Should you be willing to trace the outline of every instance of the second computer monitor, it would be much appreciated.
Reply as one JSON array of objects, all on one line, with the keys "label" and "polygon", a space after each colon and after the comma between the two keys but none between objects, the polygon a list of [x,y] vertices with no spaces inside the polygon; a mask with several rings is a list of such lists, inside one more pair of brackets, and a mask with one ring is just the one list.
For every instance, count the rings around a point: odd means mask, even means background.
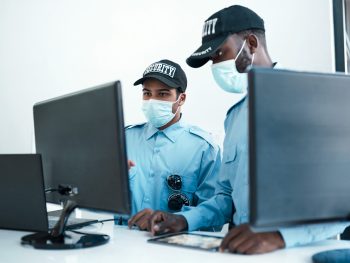
[{"label": "second computer monitor", "polygon": [[118,81],[75,93],[38,103],[34,107],[34,116],[36,151],[42,155],[45,184],[45,188],[57,188],[60,184],[77,188],[78,194],[72,197],[65,197],[55,193],[47,194],[47,201],[58,203],[67,198],[75,200],[80,207],[107,211],[124,214],[129,214],[131,209],[124,127],[121,85]]},{"label": "second computer monitor", "polygon": [[276,227],[285,225],[346,219],[350,213],[350,116],[350,77],[343,74],[326,74],[288,71],[256,68],[249,73],[249,154],[250,186],[250,223],[256,227]]}]

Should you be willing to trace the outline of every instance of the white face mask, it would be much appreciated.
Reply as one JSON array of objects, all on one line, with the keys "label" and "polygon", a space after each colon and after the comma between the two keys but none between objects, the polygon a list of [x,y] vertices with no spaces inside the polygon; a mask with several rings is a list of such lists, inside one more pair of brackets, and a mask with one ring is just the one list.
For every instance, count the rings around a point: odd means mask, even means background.
[{"label": "white face mask", "polygon": [[[246,92],[248,85],[248,78],[247,73],[238,73],[236,66],[236,60],[243,50],[246,41],[245,39],[242,46],[235,59],[232,59],[217,63],[211,66],[213,77],[216,82],[224,91],[232,93],[242,93]],[[254,56],[256,54],[253,54],[251,66],[253,64]]]},{"label": "white face mask", "polygon": [[174,114],[172,111],[173,104],[177,103],[180,98],[180,97],[174,102],[164,101],[160,100],[156,100],[152,99],[148,100],[143,100],[142,110],[146,118],[151,124],[157,128],[161,127],[167,124],[168,123],[174,118],[180,107],[179,106]]}]

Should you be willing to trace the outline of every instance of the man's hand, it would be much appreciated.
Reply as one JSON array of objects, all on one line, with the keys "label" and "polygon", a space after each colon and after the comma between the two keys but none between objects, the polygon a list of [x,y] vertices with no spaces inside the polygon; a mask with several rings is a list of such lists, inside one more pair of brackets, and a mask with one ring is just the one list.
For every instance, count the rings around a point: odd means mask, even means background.
[{"label": "man's hand", "polygon": [[132,169],[130,168],[133,167],[135,166],[135,164],[132,160],[128,160],[128,170]]},{"label": "man's hand", "polygon": [[148,228],[152,235],[156,235],[165,233],[174,232],[179,232],[187,229],[188,227],[187,221],[185,217],[181,215],[178,215],[165,212],[161,211],[157,211],[152,214],[152,215],[149,221],[149,225]]},{"label": "man's hand", "polygon": [[147,208],[139,212],[133,216],[128,220],[128,227],[130,228],[135,225],[139,227],[140,230],[148,230],[148,222],[154,210],[150,209]]},{"label": "man's hand", "polygon": [[230,231],[226,236],[222,242],[220,248],[220,252],[227,250],[232,253],[251,254],[267,253],[285,247],[284,240],[279,232],[272,232],[256,233],[252,232],[248,224],[244,224],[231,229]]}]

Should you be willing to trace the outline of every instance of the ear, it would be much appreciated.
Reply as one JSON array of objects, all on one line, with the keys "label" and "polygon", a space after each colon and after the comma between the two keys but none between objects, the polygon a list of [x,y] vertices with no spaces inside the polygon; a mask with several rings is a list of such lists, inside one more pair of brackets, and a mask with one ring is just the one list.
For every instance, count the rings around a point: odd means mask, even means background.
[{"label": "ear", "polygon": [[186,99],[186,93],[182,93],[180,96],[180,98],[178,104],[180,106],[181,106],[185,103]]},{"label": "ear", "polygon": [[259,42],[257,36],[253,34],[250,34],[247,38],[247,45],[249,49],[251,54],[257,53],[256,52],[259,46]]}]

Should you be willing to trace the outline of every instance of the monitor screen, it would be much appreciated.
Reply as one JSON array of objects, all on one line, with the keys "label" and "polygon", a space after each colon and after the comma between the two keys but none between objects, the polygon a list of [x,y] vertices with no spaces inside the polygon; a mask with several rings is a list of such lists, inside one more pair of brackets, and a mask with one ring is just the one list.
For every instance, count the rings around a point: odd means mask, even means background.
[{"label": "monitor screen", "polygon": [[324,74],[257,68],[249,71],[249,162],[250,184],[250,223],[256,227],[269,227],[345,219],[350,214],[350,116],[350,76],[342,74]]},{"label": "monitor screen", "polygon": [[0,221],[0,228],[33,231],[47,231],[48,227],[44,187],[41,158],[39,154],[0,154],[0,208],[1,212]]},{"label": "monitor screen", "polygon": [[121,85],[118,81],[38,103],[34,105],[34,118],[36,151],[42,155],[43,167],[46,188],[56,188],[60,185],[65,185],[77,188],[78,194],[72,197],[67,197],[54,193],[46,194],[49,202],[59,203],[68,198],[76,201],[79,207],[101,210],[124,214],[129,214],[131,209],[124,127]]}]

